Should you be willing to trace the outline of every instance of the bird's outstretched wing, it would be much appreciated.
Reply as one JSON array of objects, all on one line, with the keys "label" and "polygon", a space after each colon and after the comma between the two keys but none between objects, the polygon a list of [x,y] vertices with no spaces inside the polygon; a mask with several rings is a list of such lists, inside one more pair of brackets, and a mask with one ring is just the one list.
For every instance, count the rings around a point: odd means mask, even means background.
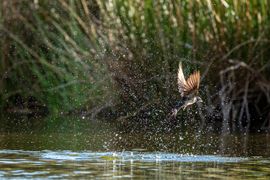
[{"label": "bird's outstretched wing", "polygon": [[200,73],[201,72],[197,71],[190,75],[188,79],[186,80],[185,80],[182,67],[182,63],[180,61],[179,65],[178,74],[178,89],[182,97],[187,96],[192,96],[197,93],[199,88],[200,82]]},{"label": "bird's outstretched wing", "polygon": [[187,83],[184,76],[182,66],[182,62],[179,63],[178,74],[177,82],[178,86],[178,90],[181,96],[183,97],[184,95],[185,88]]},{"label": "bird's outstretched wing", "polygon": [[197,71],[195,72],[189,76],[189,77],[186,82],[186,85],[184,90],[184,94],[188,96],[193,96],[193,95],[198,93],[198,91],[200,83],[200,73],[201,72]]}]

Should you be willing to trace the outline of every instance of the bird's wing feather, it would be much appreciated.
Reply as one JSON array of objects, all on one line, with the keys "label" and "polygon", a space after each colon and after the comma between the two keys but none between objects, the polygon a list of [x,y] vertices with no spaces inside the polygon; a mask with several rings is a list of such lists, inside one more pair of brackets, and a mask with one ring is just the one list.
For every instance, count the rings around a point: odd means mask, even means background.
[{"label": "bird's wing feather", "polygon": [[183,98],[185,90],[185,89],[187,85],[187,83],[184,76],[182,67],[182,63],[180,60],[178,71],[178,75],[177,79],[178,89],[180,93],[180,94]]},{"label": "bird's wing feather", "polygon": [[201,72],[197,71],[195,72],[189,76],[189,77],[186,82],[186,85],[184,89],[184,95],[193,95],[193,94],[198,92],[199,87],[200,83],[200,73]]}]

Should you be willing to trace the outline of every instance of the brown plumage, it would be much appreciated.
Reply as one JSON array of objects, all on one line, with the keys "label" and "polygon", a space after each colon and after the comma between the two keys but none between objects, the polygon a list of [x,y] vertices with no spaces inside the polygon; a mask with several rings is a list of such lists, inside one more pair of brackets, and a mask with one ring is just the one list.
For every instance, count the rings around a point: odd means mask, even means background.
[{"label": "brown plumage", "polygon": [[182,99],[179,101],[175,107],[172,112],[172,116],[175,118],[177,114],[177,112],[181,109],[185,110],[187,107],[197,102],[202,102],[202,99],[198,96],[198,92],[200,84],[200,72],[198,71],[196,71],[189,76],[187,80],[185,79],[182,67],[182,63],[180,62],[179,64],[177,82],[178,86],[178,90],[180,94]]},{"label": "brown plumage", "polygon": [[179,65],[178,74],[177,84],[178,82],[178,89],[180,93],[181,97],[189,96],[188,97],[194,96],[198,94],[198,91],[200,83],[200,73],[199,71],[195,71],[193,74],[192,73],[186,81],[183,73],[182,64],[180,61]]}]

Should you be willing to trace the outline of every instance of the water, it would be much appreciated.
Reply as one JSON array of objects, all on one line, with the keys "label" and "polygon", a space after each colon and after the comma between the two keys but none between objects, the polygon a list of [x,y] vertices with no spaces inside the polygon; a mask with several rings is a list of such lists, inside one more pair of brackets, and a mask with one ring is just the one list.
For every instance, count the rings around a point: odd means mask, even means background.
[{"label": "water", "polygon": [[63,179],[88,178],[113,179],[122,178],[131,178],[138,179],[155,178],[162,179],[193,178],[207,179],[208,178],[227,178],[231,177],[248,178],[265,178],[270,177],[270,159],[258,157],[249,158],[227,157],[208,155],[186,155],[169,153],[155,152],[150,153],[134,151],[135,152],[102,152],[80,151],[75,152],[71,151],[52,151],[48,150],[38,151],[6,150],[0,150],[0,178],[13,178],[54,179],[65,178]]},{"label": "water", "polygon": [[183,133],[178,131],[170,132],[163,131],[131,132],[125,132],[119,131],[115,124],[96,122],[85,120],[81,121],[72,119],[71,121],[53,122],[58,125],[50,126],[44,130],[28,131],[30,130],[21,131],[17,130],[3,131],[0,134],[0,179],[92,179],[90,178],[102,179],[207,179],[211,178],[216,179],[253,179],[257,178],[264,179],[270,179],[270,150],[269,146],[270,138],[268,134],[249,134],[248,136],[238,135],[223,136],[216,134],[203,133],[199,134],[188,130]]}]

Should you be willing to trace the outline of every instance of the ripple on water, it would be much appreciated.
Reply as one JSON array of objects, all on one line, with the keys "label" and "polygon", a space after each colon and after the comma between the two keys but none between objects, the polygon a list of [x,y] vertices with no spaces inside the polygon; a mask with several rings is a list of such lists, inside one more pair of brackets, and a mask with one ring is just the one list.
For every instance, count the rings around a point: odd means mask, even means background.
[{"label": "ripple on water", "polygon": [[[269,165],[269,161],[266,159],[255,158],[255,160],[251,158],[235,157],[228,157],[212,155],[200,155],[180,154],[156,152],[124,151],[126,152],[99,152],[83,151],[79,152],[67,151],[49,151],[51,150],[37,151],[7,150],[0,150],[0,175],[1,179],[6,178],[43,178],[47,179],[52,178],[83,178],[87,177],[116,178],[131,178],[133,177],[145,179],[150,178],[150,179],[158,177],[162,179],[185,177],[191,177],[196,178],[201,177],[205,178],[216,177],[223,177],[236,175],[241,177],[250,175],[253,176],[260,174],[265,175],[269,175],[269,167],[261,164]],[[264,161],[259,165],[253,165],[253,163]],[[257,167],[252,169],[251,167]]]},{"label": "ripple on water", "polygon": [[226,157],[210,155],[191,155],[167,153],[162,153],[156,152],[158,153],[136,152],[86,152],[76,153],[69,151],[54,151],[50,152],[46,151],[48,152],[42,153],[40,154],[41,158],[45,159],[58,160],[69,160],[76,161],[99,160],[110,160],[129,161],[133,160],[134,161],[141,161],[150,162],[163,161],[186,162],[216,162],[220,163],[233,162],[237,162],[247,160],[247,158],[239,157]]}]

